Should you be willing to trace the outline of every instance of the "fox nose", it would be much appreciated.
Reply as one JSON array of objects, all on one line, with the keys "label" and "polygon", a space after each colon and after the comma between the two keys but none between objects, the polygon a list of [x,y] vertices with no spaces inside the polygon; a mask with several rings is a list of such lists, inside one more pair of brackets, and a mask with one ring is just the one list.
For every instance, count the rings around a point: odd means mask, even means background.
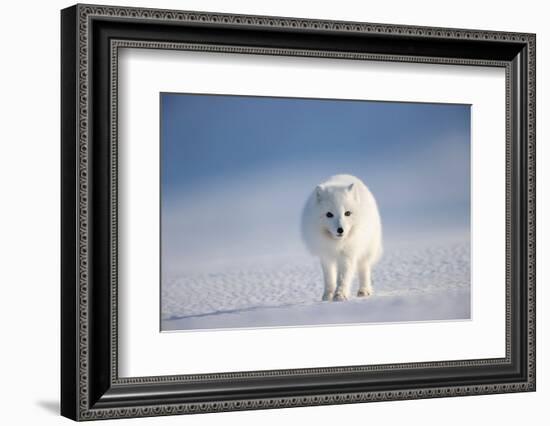
[{"label": "fox nose", "polygon": [[343,234],[344,231],[343,228],[339,227],[337,230],[338,234]]}]

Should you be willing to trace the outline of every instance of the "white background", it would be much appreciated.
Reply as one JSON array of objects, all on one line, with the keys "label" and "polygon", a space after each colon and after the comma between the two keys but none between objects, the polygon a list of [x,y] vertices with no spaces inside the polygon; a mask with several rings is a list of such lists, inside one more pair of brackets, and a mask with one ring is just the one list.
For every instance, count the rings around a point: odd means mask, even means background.
[{"label": "white background", "polygon": [[[1,376],[2,424],[68,424],[68,420],[58,417],[59,369],[59,9],[71,4],[63,1],[29,2],[11,2],[3,7],[1,85],[0,100],[2,108],[0,174],[2,201],[0,213],[1,286],[0,310],[2,329]],[[327,425],[342,422],[383,424],[462,425],[488,420],[503,425],[544,424],[547,416],[547,403],[550,397],[550,371],[548,367],[549,317],[545,310],[550,302],[546,283],[550,277],[548,221],[543,220],[550,215],[550,172],[542,166],[550,161],[550,153],[547,143],[549,125],[542,121],[550,115],[548,84],[544,77],[550,75],[550,34],[542,1],[462,1],[443,5],[436,1],[353,2],[278,0],[258,2],[240,0],[154,1],[111,2],[106,0],[102,3],[142,6],[379,22],[533,32],[537,32],[538,140],[537,212],[538,278],[537,306],[538,324],[538,391],[534,393],[307,408],[149,419],[117,420],[129,424],[173,424],[210,425],[222,423],[247,425],[310,422]]]},{"label": "white background", "polygon": [[[324,367],[329,366],[505,357],[505,232],[505,74],[502,68],[328,60],[315,58],[245,56],[209,53],[126,49],[119,54],[119,123],[120,191],[123,196],[120,201],[119,266],[119,287],[120,375],[124,377],[256,370]],[[404,101],[445,102],[471,104],[472,208],[472,318],[468,321],[436,322],[328,327],[289,327],[274,329],[199,331],[184,333],[158,333],[159,305],[159,154],[158,135],[159,123],[158,102],[159,92],[187,92]],[[231,348],[222,356],[218,348]],[[487,164],[497,165],[487,174]]]}]

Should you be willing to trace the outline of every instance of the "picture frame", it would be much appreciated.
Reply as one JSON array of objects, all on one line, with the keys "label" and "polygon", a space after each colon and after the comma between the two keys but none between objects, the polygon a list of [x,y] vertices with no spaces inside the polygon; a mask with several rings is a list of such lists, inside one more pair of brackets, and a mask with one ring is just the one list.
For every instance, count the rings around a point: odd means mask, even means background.
[{"label": "picture frame", "polygon": [[[273,408],[535,391],[535,34],[259,16],[88,5],[78,4],[61,11],[61,95],[62,107],[61,130],[61,224],[61,415],[74,420],[87,420]],[[505,280],[506,306],[505,357],[362,365],[327,365],[320,368],[285,369],[156,376],[119,377],[118,258],[124,255],[118,251],[118,210],[117,89],[123,77],[117,74],[117,56],[119,49],[183,49],[257,55],[313,57],[323,59],[497,67],[506,70],[506,164],[500,165],[506,176],[506,229],[502,230],[506,240]]]}]

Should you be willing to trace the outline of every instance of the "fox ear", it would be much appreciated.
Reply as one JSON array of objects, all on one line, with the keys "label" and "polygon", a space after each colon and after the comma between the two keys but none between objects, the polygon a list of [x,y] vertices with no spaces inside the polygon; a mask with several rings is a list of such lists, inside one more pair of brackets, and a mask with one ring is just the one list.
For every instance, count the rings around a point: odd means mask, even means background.
[{"label": "fox ear", "polygon": [[347,187],[347,191],[357,202],[358,200],[358,194],[355,188],[355,187],[354,183],[352,183]]},{"label": "fox ear", "polygon": [[318,185],[315,190],[317,201],[319,202],[322,200],[324,189],[322,185]]}]

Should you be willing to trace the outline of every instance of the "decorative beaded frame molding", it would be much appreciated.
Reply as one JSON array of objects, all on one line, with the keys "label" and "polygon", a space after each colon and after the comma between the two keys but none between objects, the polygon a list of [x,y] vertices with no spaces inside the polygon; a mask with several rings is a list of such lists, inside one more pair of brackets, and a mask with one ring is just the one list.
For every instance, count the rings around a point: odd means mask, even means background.
[{"label": "decorative beaded frame molding", "polygon": [[[75,398],[70,400],[62,388],[62,414],[77,420],[149,416],[361,402],[527,391],[535,391],[535,36],[531,34],[346,22],[147,9],[78,5],[73,8],[77,23],[76,69],[77,117],[76,140],[65,142],[76,144],[76,248],[77,276],[63,283],[63,292],[72,286],[75,293],[76,311],[63,317],[62,321],[75,320],[77,337],[73,336],[76,359],[71,372],[64,373],[75,381],[61,379],[66,392],[75,391]],[[89,117],[90,111],[90,22],[96,18],[134,19],[143,22],[199,23],[231,26],[263,28],[287,28],[330,32],[393,35],[409,35],[413,37],[458,40],[502,41],[524,44],[527,50],[527,101],[526,110],[527,144],[526,219],[527,247],[526,315],[527,321],[525,379],[519,381],[421,388],[410,387],[397,390],[365,392],[343,392],[296,396],[277,396],[266,398],[231,399],[202,402],[183,402],[120,406],[97,406],[91,397],[90,381],[91,371],[89,359],[91,350],[90,315],[90,249],[90,141]],[[514,131],[511,127],[512,94],[511,65],[508,61],[360,53],[354,52],[237,46],[194,43],[158,42],[142,40],[112,39],[110,43],[110,208],[110,363],[110,386],[166,384],[252,378],[279,377],[301,377],[313,374],[319,375],[428,368],[506,365],[511,363],[512,317],[511,311],[512,283],[511,259],[512,207],[511,169],[512,165],[511,139]],[[117,174],[118,52],[120,48],[136,48],[203,51],[248,54],[321,57],[325,58],[503,67],[506,71],[506,347],[506,358],[380,365],[193,375],[123,378],[118,378],[117,278],[117,231],[118,227],[117,208],[118,197]]]}]

